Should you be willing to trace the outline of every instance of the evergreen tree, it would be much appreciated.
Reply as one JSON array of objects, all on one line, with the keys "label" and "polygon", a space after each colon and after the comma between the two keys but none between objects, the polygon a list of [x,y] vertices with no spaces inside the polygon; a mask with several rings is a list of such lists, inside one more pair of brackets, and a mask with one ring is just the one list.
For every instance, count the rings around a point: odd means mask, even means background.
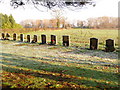
[{"label": "evergreen tree", "polygon": [[15,26],[15,21],[12,15],[11,16],[10,14],[9,19],[11,26],[11,28],[14,28]]},{"label": "evergreen tree", "polygon": [[12,15],[9,16],[5,14],[0,13],[0,20],[1,24],[0,22],[0,28],[5,29],[13,29],[22,28],[22,26],[21,25],[16,23]]},{"label": "evergreen tree", "polygon": [[9,18],[6,14],[4,15],[3,16],[2,28],[6,29],[11,28],[10,21],[9,23]]}]

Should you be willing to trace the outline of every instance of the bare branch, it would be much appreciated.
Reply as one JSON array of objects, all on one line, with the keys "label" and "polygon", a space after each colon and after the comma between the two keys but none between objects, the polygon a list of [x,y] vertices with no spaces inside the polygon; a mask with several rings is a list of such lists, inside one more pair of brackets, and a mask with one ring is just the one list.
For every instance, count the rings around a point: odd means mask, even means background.
[{"label": "bare branch", "polygon": [[[57,7],[58,8],[69,8],[67,9],[71,8],[69,9],[73,8],[77,8],[81,9],[81,7],[83,7],[87,5],[95,6],[95,2],[92,1],[94,0],[11,0],[10,3],[10,5],[14,8],[19,8],[17,7],[25,5],[30,4],[34,5],[35,8],[39,10],[40,10],[39,6],[41,6],[49,9],[52,10],[52,9]],[[0,0],[1,3],[2,0]]]}]

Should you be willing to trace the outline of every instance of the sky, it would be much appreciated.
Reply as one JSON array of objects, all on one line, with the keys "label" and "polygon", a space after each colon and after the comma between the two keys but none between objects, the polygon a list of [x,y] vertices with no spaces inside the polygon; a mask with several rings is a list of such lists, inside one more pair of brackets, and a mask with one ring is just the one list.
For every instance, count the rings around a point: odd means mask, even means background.
[{"label": "sky", "polygon": [[[89,18],[99,17],[106,16],[114,17],[118,17],[118,3],[120,0],[95,0],[96,2],[96,6],[94,7],[90,7],[82,9],[75,11],[66,10],[62,13],[65,15],[63,16],[67,18],[67,20],[73,22],[77,20],[85,20]],[[0,3],[0,13],[6,14],[10,15],[11,13],[18,24],[19,23],[23,20],[30,19],[51,19],[52,17],[50,13],[52,13],[48,10],[47,12],[47,10],[44,12],[42,12],[38,10],[32,6],[30,5],[22,7],[16,8],[18,9],[13,9],[10,5],[9,1],[8,3],[9,0],[3,0],[4,2],[5,3]]]}]

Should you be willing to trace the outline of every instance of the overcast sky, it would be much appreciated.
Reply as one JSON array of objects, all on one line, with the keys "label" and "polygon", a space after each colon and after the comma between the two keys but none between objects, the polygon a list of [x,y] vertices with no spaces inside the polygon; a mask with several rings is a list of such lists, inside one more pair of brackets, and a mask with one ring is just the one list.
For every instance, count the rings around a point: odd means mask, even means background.
[{"label": "overcast sky", "polygon": [[[65,11],[64,16],[68,18],[67,19],[71,21],[79,20],[83,20],[93,17],[91,18],[95,17],[108,16],[114,17],[118,17],[118,1],[120,1],[120,0],[96,0],[96,5],[95,7],[85,8],[87,9],[82,9],[79,11],[74,12],[72,11]],[[10,15],[11,13],[15,19],[17,23],[21,22],[22,20],[29,19],[50,19],[51,17],[51,15],[49,11],[47,12],[48,11],[44,12],[41,12],[31,6],[27,6],[16,8],[18,9],[13,9],[10,5],[8,1],[9,0],[3,0],[5,1],[4,3],[0,3],[0,13],[6,14]]]}]

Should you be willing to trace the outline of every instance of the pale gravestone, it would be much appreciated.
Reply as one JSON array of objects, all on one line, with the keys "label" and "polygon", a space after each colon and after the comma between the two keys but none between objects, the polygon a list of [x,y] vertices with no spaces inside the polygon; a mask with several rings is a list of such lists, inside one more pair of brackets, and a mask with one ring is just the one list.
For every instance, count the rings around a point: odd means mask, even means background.
[{"label": "pale gravestone", "polygon": [[106,46],[105,51],[108,52],[113,52],[115,50],[114,45],[114,40],[110,39],[107,39],[106,42]]},{"label": "pale gravestone", "polygon": [[27,42],[30,42],[30,35],[27,35]]},{"label": "pale gravestone", "polygon": [[2,32],[2,38],[0,38],[4,40],[5,36],[4,32],[3,34]]},{"label": "pale gravestone", "polygon": [[24,40],[24,35],[22,34],[20,34],[20,41],[23,42]]},{"label": "pale gravestone", "polygon": [[10,35],[7,33],[6,32],[6,36],[5,40],[9,40]]},{"label": "pale gravestone", "polygon": [[63,36],[63,46],[69,46],[70,44],[69,36]]},{"label": "pale gravestone", "polygon": [[90,38],[90,49],[92,50],[96,50],[98,47],[98,39],[96,38]]},{"label": "pale gravestone", "polygon": [[56,38],[56,35],[51,35],[51,45],[56,45],[56,40],[57,42]]},{"label": "pale gravestone", "polygon": [[46,44],[46,35],[41,35],[41,38],[42,44]]},{"label": "pale gravestone", "polygon": [[16,41],[16,33],[14,33],[13,36],[13,40]]},{"label": "pale gravestone", "polygon": [[37,41],[37,35],[34,35],[32,42],[32,43],[36,43]]}]

